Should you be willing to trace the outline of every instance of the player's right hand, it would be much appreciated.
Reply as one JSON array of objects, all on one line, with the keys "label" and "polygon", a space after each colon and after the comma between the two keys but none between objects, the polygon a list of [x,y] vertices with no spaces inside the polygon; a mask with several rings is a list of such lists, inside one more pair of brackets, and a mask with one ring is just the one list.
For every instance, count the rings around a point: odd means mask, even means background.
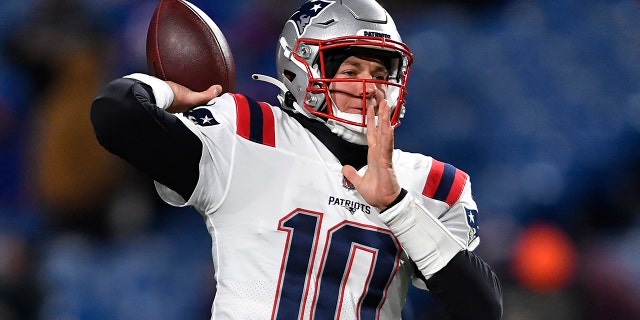
[{"label": "player's right hand", "polygon": [[204,91],[198,92],[193,91],[177,83],[170,81],[166,81],[173,91],[174,97],[173,101],[170,107],[166,109],[168,112],[175,113],[179,113],[184,112],[194,107],[204,105],[217,96],[223,91],[221,85],[213,85]]}]

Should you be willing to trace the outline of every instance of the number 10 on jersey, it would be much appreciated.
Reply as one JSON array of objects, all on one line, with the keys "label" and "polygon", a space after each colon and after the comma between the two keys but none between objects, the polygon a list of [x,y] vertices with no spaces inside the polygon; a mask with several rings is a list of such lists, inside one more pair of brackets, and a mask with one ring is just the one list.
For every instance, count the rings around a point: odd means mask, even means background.
[{"label": "number 10 on jersey", "polygon": [[[297,209],[280,220],[279,230],[287,233],[276,297],[271,319],[291,319],[294,314],[296,319],[301,319],[305,308],[310,304],[310,312],[315,319],[338,319],[342,311],[348,309],[343,304],[346,295],[358,295],[357,305],[352,306],[359,315],[359,319],[376,319],[385,300],[388,287],[397,270],[401,251],[399,243],[389,230],[370,225],[345,220],[322,232],[323,213]],[[324,250],[318,256],[319,240],[325,236]],[[316,259],[321,259],[316,275],[312,277]],[[313,295],[308,293],[313,289]]]}]

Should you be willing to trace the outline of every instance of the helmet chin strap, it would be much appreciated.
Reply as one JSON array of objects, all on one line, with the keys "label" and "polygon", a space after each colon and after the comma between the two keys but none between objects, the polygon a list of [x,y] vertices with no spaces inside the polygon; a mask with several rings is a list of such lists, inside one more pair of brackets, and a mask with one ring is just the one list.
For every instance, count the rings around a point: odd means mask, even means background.
[{"label": "helmet chin strap", "polygon": [[[353,125],[332,119],[328,119],[326,124],[333,133],[339,136],[346,141],[360,145],[367,145],[367,141],[366,134],[367,128]],[[344,113],[345,115],[352,116],[359,116],[356,114],[348,114]]]},{"label": "helmet chin strap", "polygon": [[[366,127],[359,126],[346,123],[332,119],[327,119],[327,125],[333,133],[339,136],[343,139],[349,142],[361,145],[367,145],[367,139],[366,135],[367,131]],[[332,96],[329,95],[334,116],[349,121],[359,123],[364,123],[363,115],[361,114],[348,113],[340,111]],[[377,124],[377,115],[375,118]]]}]

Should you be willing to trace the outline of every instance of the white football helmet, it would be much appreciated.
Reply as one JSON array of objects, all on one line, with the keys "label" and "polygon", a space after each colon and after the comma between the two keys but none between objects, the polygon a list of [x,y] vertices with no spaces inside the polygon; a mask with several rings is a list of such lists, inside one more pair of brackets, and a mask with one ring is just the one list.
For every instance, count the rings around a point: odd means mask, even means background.
[{"label": "white football helmet", "polygon": [[[366,108],[363,108],[363,114],[348,114],[340,111],[332,102],[329,87],[330,82],[347,81],[370,82],[387,85],[385,98],[391,107],[391,122],[394,127],[399,124],[399,119],[403,117],[407,78],[413,58],[408,46],[403,43],[393,20],[386,10],[374,0],[341,0],[335,1],[313,0],[305,3],[287,21],[279,38],[277,49],[277,78],[284,86],[280,85],[281,91],[279,99],[283,107],[291,109],[310,118],[324,118],[330,129],[347,140],[355,143],[366,144],[365,117]],[[386,80],[362,79],[337,80],[332,78],[343,60],[352,55],[364,55],[378,59],[384,63],[390,75]],[[367,103],[363,97],[363,106]]]}]

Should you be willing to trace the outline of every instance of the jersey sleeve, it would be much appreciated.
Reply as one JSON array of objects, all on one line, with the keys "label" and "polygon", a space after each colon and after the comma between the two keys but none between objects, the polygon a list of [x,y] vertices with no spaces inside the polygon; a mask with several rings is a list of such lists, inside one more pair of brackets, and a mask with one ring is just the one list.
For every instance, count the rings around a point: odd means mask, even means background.
[{"label": "jersey sleeve", "polygon": [[473,251],[478,245],[480,240],[478,229],[478,210],[477,205],[472,196],[471,179],[467,173],[453,166],[430,157],[421,159],[426,167],[417,180],[413,194],[419,194],[425,207],[431,212],[436,215],[439,221],[457,238],[466,245],[466,250]]},{"label": "jersey sleeve", "polygon": [[480,239],[478,229],[478,210],[477,205],[472,196],[471,185],[471,181],[469,176],[465,174],[466,179],[460,195],[455,202],[453,202],[449,209],[440,217],[440,221],[455,235],[465,242],[467,246],[466,250],[473,251],[479,245]]},{"label": "jersey sleeve", "polygon": [[161,198],[166,202],[175,206],[192,206],[202,212],[209,212],[215,209],[223,199],[229,182],[233,160],[235,142],[236,122],[236,108],[235,101],[231,94],[225,94],[212,100],[206,105],[194,108],[177,116],[180,121],[184,123],[186,127],[194,133],[202,143],[203,147],[199,165],[199,173],[198,182],[190,198],[186,200],[170,188],[156,181],[156,189]]},{"label": "jersey sleeve", "polygon": [[91,106],[90,118],[97,140],[108,151],[124,159],[152,179],[169,186],[178,193],[186,197],[190,196],[196,186],[198,178],[198,167],[203,147],[201,142],[175,115],[164,111],[161,105],[170,104],[172,97],[168,95],[164,96],[159,92],[172,89],[160,86],[156,88],[138,79],[130,78],[119,78],[109,83],[98,93]]},{"label": "jersey sleeve", "polygon": [[271,106],[263,102],[259,102],[241,94],[227,93],[210,101],[207,105],[194,108],[178,117],[201,141],[203,145],[203,150],[199,167],[199,176],[198,183],[190,199],[184,199],[170,189],[160,184],[156,184],[157,191],[163,200],[175,206],[192,206],[203,212],[213,212],[219,207],[224,199],[236,165],[240,162],[236,157],[236,151],[241,141],[251,141],[253,146],[257,144],[275,148],[275,135],[274,114]]},{"label": "jersey sleeve", "polygon": [[[478,211],[476,203],[472,197],[471,180],[467,173],[451,165],[430,157],[419,154],[394,150],[394,164],[401,187],[407,190],[419,207],[427,214],[434,218],[434,226],[439,225],[459,244],[461,250],[470,251],[474,250],[479,244],[478,223]],[[422,279],[415,277],[413,282],[418,288],[426,289],[426,285]],[[416,236],[416,241],[421,242],[430,241],[425,237]]]}]

